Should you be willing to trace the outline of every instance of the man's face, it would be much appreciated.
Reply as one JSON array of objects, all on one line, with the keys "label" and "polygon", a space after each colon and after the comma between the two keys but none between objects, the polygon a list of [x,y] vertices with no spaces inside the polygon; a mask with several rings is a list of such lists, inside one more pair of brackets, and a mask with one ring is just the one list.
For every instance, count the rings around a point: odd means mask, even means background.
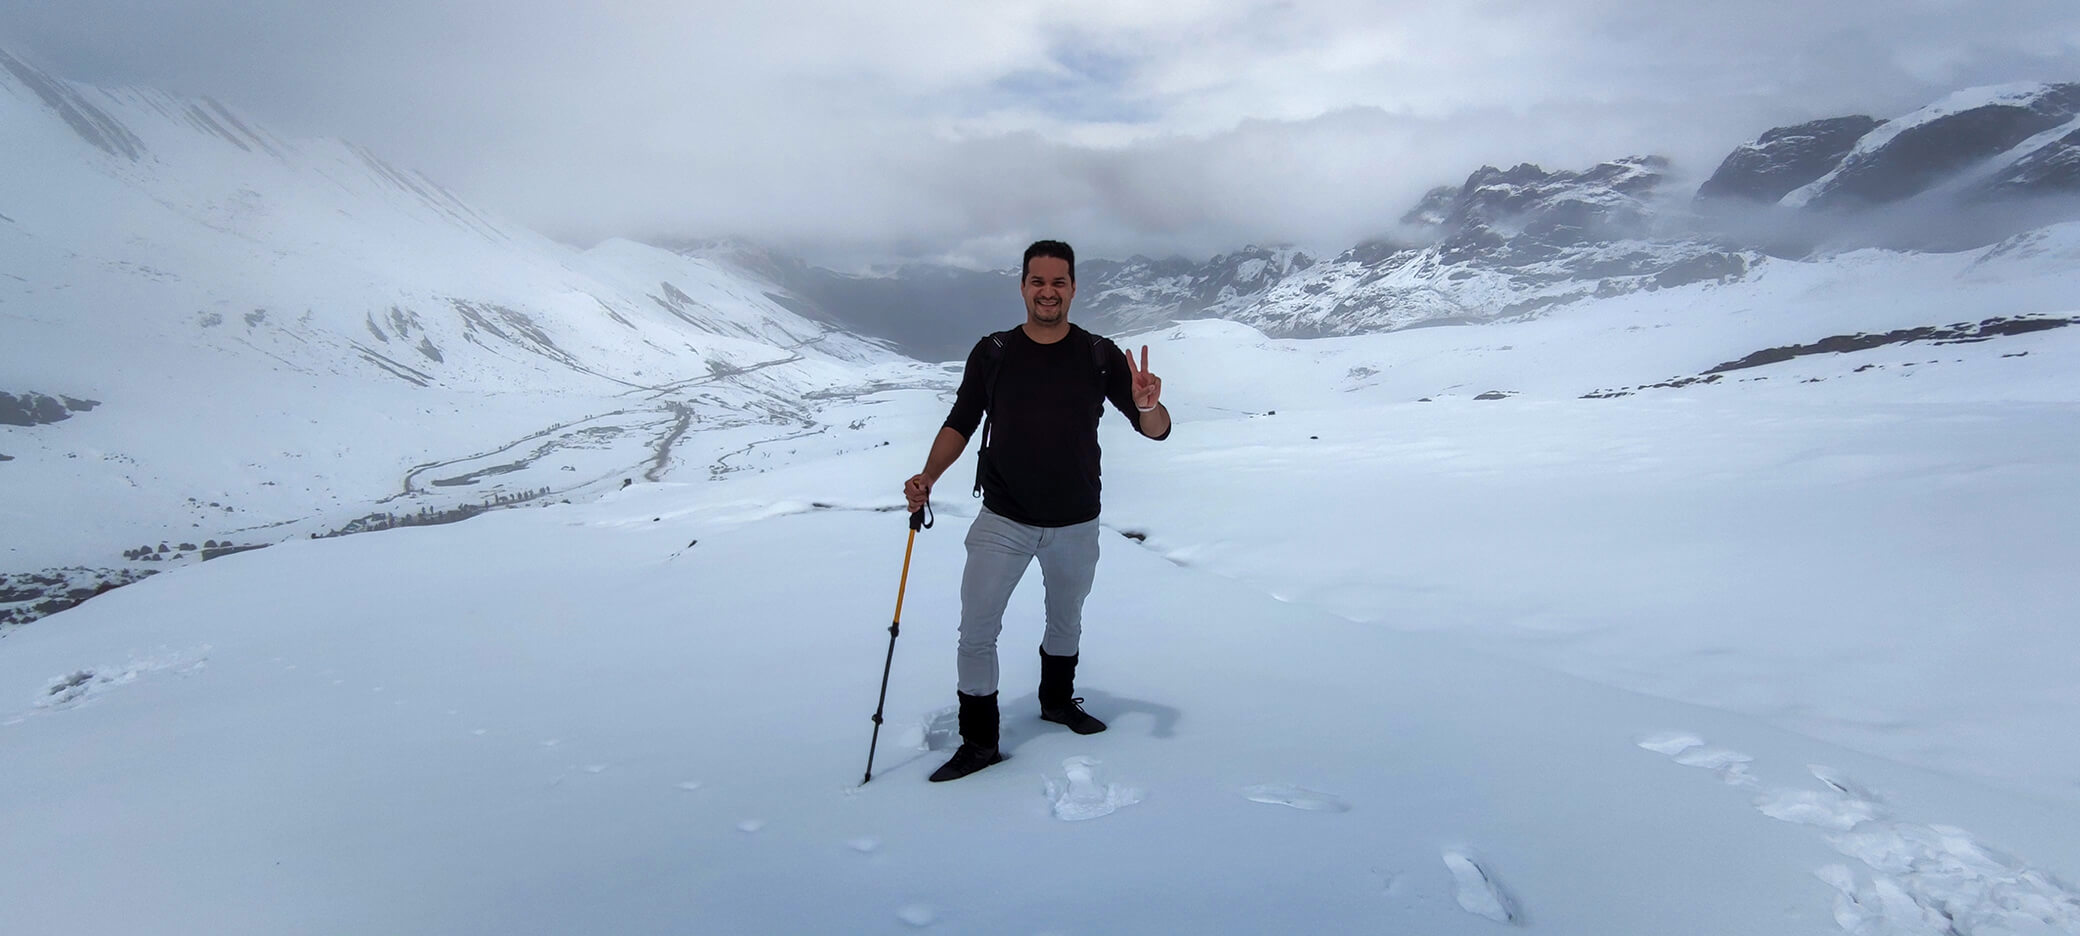
[{"label": "man's face", "polygon": [[1075,286],[1070,276],[1070,266],[1066,260],[1053,257],[1035,257],[1030,262],[1021,288],[1030,321],[1043,326],[1054,326],[1064,321],[1075,292]]}]

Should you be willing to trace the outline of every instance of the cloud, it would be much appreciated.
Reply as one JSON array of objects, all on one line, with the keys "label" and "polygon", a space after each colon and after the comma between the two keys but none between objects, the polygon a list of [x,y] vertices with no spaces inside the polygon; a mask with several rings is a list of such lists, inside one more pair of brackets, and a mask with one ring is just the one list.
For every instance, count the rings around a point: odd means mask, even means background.
[{"label": "cloud", "polygon": [[2065,2],[1727,0],[1702,6],[1604,0],[1478,0],[1466,3],[1235,0],[1141,3],[1066,0],[696,3],[643,0],[595,5],[377,0],[291,5],[249,0],[70,0],[63,4],[17,5],[0,19],[0,41],[69,77],[98,84],[148,84],[221,98],[290,133],[347,137],[427,172],[485,207],[576,242],[608,236],[751,236],[844,264],[926,257],[995,264],[1031,235],[1067,236],[1090,255],[1208,253],[1254,241],[1288,241],[1331,251],[1386,228],[1430,186],[1456,182],[1482,163],[1577,167],[1629,153],[1663,152],[1692,174],[1708,173],[1729,148],[1773,125],[1847,113],[1895,116],[1961,86],[2009,80],[2080,80],[2080,6]]}]

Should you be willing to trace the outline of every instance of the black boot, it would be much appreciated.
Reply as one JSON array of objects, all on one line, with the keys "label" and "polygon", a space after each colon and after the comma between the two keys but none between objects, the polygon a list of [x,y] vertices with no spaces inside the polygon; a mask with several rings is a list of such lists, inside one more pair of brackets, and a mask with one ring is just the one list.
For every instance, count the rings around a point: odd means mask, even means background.
[{"label": "black boot", "polygon": [[1005,759],[999,751],[999,713],[997,692],[982,697],[957,692],[959,700],[959,728],[963,740],[952,758],[930,776],[930,782],[942,782],[961,778]]},{"label": "black boot", "polygon": [[1107,730],[1105,723],[1085,712],[1080,705],[1082,699],[1073,696],[1074,677],[1079,655],[1059,656],[1050,655],[1042,648],[1041,653],[1041,679],[1039,688],[1040,716],[1043,720],[1068,726],[1077,734],[1089,735]]}]

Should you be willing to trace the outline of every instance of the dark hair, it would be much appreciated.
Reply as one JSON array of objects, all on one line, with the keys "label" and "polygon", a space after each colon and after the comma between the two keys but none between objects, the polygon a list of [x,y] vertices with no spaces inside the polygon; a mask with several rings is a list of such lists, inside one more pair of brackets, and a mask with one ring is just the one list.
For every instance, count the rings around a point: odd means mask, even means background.
[{"label": "dark hair", "polygon": [[1066,261],[1069,267],[1069,279],[1072,285],[1075,281],[1075,257],[1073,249],[1069,244],[1055,240],[1041,240],[1033,243],[1025,250],[1022,263],[1021,284],[1030,273],[1030,262],[1037,257],[1050,257]]}]

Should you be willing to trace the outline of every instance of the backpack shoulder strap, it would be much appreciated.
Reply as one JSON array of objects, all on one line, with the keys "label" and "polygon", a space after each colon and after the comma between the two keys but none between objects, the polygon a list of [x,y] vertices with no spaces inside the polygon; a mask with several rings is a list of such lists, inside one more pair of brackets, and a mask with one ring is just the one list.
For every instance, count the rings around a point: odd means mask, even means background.
[{"label": "backpack shoulder strap", "polygon": [[977,473],[972,495],[981,497],[983,474],[993,415],[995,389],[1005,353],[1010,330],[990,333],[987,337],[986,358],[987,373],[985,377],[985,413],[977,453]]},{"label": "backpack shoulder strap", "polygon": [[985,430],[983,438],[987,440],[988,414],[993,410],[995,390],[1002,363],[1006,353],[1009,330],[991,333],[987,337],[987,372],[984,385],[985,389]]}]

